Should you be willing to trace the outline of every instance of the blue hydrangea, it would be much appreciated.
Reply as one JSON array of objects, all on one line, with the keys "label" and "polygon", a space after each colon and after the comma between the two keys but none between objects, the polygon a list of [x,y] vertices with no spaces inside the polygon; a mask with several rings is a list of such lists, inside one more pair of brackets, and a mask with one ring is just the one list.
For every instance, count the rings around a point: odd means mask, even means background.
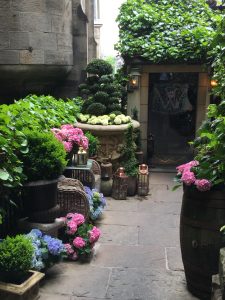
[{"label": "blue hydrangea", "polygon": [[47,244],[48,249],[51,254],[54,255],[60,255],[60,253],[64,252],[64,246],[61,240],[54,238],[51,237],[47,235],[46,234],[43,238],[43,239]]},{"label": "blue hydrangea", "polygon": [[103,194],[98,192],[97,189],[92,189],[92,191],[89,187],[85,186],[84,188],[89,202],[90,210],[90,217],[93,221],[94,220],[98,219],[101,214],[102,214],[103,210],[106,205],[106,200]]}]

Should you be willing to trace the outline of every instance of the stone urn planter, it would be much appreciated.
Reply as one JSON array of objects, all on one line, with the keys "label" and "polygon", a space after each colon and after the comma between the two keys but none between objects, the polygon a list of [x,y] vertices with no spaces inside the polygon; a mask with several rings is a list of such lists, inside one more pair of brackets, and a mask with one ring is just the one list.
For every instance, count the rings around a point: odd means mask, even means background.
[{"label": "stone urn planter", "polygon": [[[97,155],[97,160],[101,162],[106,158],[111,158],[112,162],[116,160],[118,160],[121,155],[120,150],[121,152],[121,149],[124,144],[124,134],[127,129],[128,128],[130,123],[118,125],[106,125],[108,126],[100,125],[94,125],[83,123],[78,122],[74,125],[82,129],[84,132],[89,131],[94,135],[98,137],[100,142],[100,146]],[[138,121],[132,120],[132,124],[134,129],[140,127],[140,123]]]},{"label": "stone urn planter", "polygon": [[43,273],[31,270],[30,269],[28,278],[23,282],[20,284],[6,283],[2,281],[0,281],[0,299],[15,300],[31,300],[38,299],[39,289],[39,284],[40,280],[44,277]]}]

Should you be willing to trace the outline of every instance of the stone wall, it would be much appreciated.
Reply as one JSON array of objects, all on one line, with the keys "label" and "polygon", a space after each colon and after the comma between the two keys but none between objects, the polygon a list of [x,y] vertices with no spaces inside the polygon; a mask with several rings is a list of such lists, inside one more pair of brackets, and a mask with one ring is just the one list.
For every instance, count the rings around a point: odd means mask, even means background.
[{"label": "stone wall", "polygon": [[94,26],[93,16],[94,12],[93,5],[93,0],[86,0],[85,10],[84,12],[80,0],[0,0],[0,102],[9,102],[30,93],[41,93],[51,94],[57,96],[68,97],[75,96],[76,92],[76,87],[79,82],[83,81],[85,68],[89,59],[95,57]]}]

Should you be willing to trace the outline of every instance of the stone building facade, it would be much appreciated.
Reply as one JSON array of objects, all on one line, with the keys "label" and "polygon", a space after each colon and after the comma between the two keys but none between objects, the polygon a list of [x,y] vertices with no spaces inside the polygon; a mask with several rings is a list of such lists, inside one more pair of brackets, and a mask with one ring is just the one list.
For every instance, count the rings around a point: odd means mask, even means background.
[{"label": "stone building facade", "polygon": [[78,84],[83,81],[85,74],[85,68],[87,64],[91,59],[96,57],[96,44],[94,36],[94,0],[0,0],[0,102],[11,102],[13,99],[17,99],[30,93],[45,94],[50,94],[64,98],[76,96]]}]

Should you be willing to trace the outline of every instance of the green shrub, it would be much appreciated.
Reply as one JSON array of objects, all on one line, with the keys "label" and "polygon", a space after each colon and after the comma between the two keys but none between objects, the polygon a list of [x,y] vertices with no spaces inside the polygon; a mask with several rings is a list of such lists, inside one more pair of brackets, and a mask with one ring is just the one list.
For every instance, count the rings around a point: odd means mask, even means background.
[{"label": "green shrub", "polygon": [[89,142],[89,149],[88,147],[89,156],[92,157],[96,155],[99,147],[100,146],[100,142],[98,138],[98,137],[95,136],[89,132],[86,132],[85,135],[88,138]]},{"label": "green shrub", "polygon": [[100,79],[99,78],[99,83],[104,84],[110,83],[113,82],[114,79],[112,75],[102,75]]},{"label": "green shrub", "polygon": [[88,64],[86,70],[88,73],[97,75],[101,77],[103,75],[112,74],[113,70],[111,64],[102,59],[94,59]]},{"label": "green shrub", "polygon": [[81,110],[82,113],[86,113],[87,109],[90,105],[94,103],[93,99],[91,97],[89,98],[85,100],[84,100]]},{"label": "green shrub", "polygon": [[93,99],[96,103],[97,102],[107,105],[108,103],[109,95],[106,93],[102,91],[98,91],[93,97]]},{"label": "green shrub", "polygon": [[29,239],[22,235],[18,235],[14,237],[8,237],[1,242],[0,243],[0,272],[21,272],[25,273],[26,272],[31,268],[32,264],[32,260],[34,252],[34,247],[33,249],[32,243]]},{"label": "green shrub", "polygon": [[114,111],[121,111],[121,107],[120,104],[117,104],[116,103],[109,105],[107,108],[107,112],[110,113]]},{"label": "green shrub", "polygon": [[208,58],[207,53],[214,36],[217,22],[220,18],[219,14],[211,9],[208,5],[205,0],[197,0],[193,1],[187,0],[161,0],[155,1],[133,0],[127,0],[121,6],[119,15],[117,19],[120,31],[119,36],[120,38],[116,48],[124,58],[141,58],[146,59],[152,63],[182,63],[186,62],[193,63],[199,63],[206,62]]},{"label": "green shrub", "polygon": [[87,113],[88,114],[97,116],[104,115],[104,114],[106,110],[106,106],[100,103],[94,103],[92,104],[88,107],[86,111]]},{"label": "green shrub", "polygon": [[51,132],[39,132],[37,129],[36,131],[24,130],[24,134],[27,136],[29,150],[27,154],[22,154],[20,158],[23,163],[23,171],[28,181],[34,181],[44,179],[56,179],[62,174],[64,169],[66,165],[66,153],[63,144],[57,140]]},{"label": "green shrub", "polygon": [[87,77],[86,82],[88,86],[95,84],[99,82],[99,77],[97,76],[89,76],[91,77]]}]

